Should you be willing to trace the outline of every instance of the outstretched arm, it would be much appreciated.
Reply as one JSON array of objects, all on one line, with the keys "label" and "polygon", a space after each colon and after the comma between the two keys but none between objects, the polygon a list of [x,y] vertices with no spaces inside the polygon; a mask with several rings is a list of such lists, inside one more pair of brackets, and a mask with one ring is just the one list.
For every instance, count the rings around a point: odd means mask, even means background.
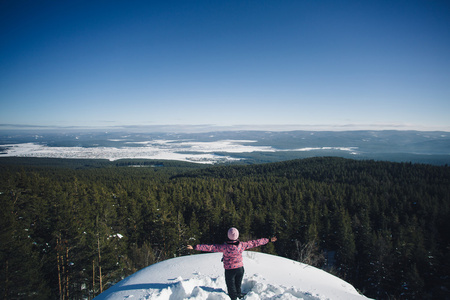
[{"label": "outstretched arm", "polygon": [[270,242],[274,242],[278,239],[275,237],[273,237],[269,239],[267,238],[263,238],[255,240],[252,240],[247,242],[243,242],[244,249],[248,249],[264,245]]},{"label": "outstretched arm", "polygon": [[197,244],[199,245],[195,245],[194,247],[190,245],[187,245],[187,249],[190,250],[194,250],[206,252],[222,252],[224,251],[226,246],[224,245],[213,245]]}]

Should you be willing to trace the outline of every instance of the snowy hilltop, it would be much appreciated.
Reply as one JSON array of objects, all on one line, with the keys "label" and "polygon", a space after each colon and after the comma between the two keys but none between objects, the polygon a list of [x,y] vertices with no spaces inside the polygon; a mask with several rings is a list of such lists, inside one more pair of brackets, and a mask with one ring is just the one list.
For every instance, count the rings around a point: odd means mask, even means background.
[{"label": "snowy hilltop", "polygon": [[[95,300],[117,300],[130,299],[175,300],[179,299],[202,300],[226,300],[230,299],[226,293],[226,287],[221,253],[207,253],[180,257],[167,260],[147,267],[124,279],[95,298]],[[245,274],[242,286],[243,290],[246,294],[244,300],[281,299],[302,299],[306,300],[325,299],[331,299],[360,300],[369,298],[359,294],[352,285],[322,270],[286,258],[257,252],[245,251],[243,255],[244,260]]]}]

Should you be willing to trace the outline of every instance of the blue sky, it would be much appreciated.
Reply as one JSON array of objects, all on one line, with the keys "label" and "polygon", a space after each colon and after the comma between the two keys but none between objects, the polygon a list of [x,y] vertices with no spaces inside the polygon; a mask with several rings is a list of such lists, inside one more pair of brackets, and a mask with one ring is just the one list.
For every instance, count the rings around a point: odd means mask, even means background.
[{"label": "blue sky", "polygon": [[44,126],[99,126],[189,124],[226,126],[241,125],[294,125],[300,128],[345,129],[390,129],[450,130],[450,5],[447,1],[152,1],[29,1],[14,0],[0,2],[0,124]]}]

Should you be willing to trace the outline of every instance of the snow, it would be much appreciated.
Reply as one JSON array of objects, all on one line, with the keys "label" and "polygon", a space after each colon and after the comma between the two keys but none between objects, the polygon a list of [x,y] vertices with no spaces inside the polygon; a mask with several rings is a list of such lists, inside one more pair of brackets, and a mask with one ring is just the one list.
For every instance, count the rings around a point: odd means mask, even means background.
[{"label": "snow", "polygon": [[[22,144],[12,144],[2,145],[6,150],[6,154],[2,154],[3,157],[35,157],[58,158],[87,159],[107,159],[111,161],[128,158],[135,159],[153,159],[172,160],[211,164],[219,162],[239,160],[228,156],[217,155],[207,151],[203,152],[197,149],[182,148],[171,148],[152,145],[144,147],[124,147],[120,148],[112,147],[52,147],[31,143],[24,143]],[[227,152],[225,148],[223,152]]]},{"label": "snow", "polygon": [[287,151],[306,151],[323,150],[330,150],[345,151],[349,152],[356,153],[355,151],[359,148],[357,147],[308,147],[304,148],[300,148],[292,150],[284,150]]},{"label": "snow", "polygon": [[[352,153],[356,153],[357,147],[330,147],[287,149],[281,150],[269,146],[247,145],[256,142],[255,140],[222,140],[211,142],[203,142],[180,140],[151,140],[153,141],[131,142],[127,142],[124,144],[135,144],[140,146],[124,147],[82,147],[78,146],[68,147],[51,147],[44,145],[33,143],[11,144],[0,145],[5,149],[0,156],[6,157],[10,156],[19,157],[36,157],[59,158],[90,159],[107,159],[111,161],[128,158],[135,159],[158,159],[184,161],[199,163],[210,164],[235,161],[241,159],[223,154],[228,153],[236,154],[241,153],[262,152],[295,151],[332,150],[347,151]],[[120,141],[116,140],[110,139],[110,141]]]},{"label": "snow", "polygon": [[[222,253],[209,253],[192,255],[174,258],[147,267],[126,278],[96,297],[95,300],[153,299],[158,300],[174,300],[178,299],[201,300],[229,300],[225,282],[223,265],[221,261]],[[343,299],[350,300],[358,300],[369,299],[359,294],[352,285],[322,270],[286,258],[257,252],[246,251],[243,253],[245,273],[242,285],[242,291],[248,294],[242,299],[247,300],[280,299],[285,300],[303,299],[308,300]]]}]

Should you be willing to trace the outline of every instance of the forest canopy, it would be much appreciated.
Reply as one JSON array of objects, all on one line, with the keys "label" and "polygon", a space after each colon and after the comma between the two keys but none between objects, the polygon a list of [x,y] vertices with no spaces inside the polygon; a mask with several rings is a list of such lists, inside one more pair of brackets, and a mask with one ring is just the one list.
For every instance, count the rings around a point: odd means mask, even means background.
[{"label": "forest canopy", "polygon": [[223,243],[227,229],[232,226],[239,228],[242,240],[277,235],[278,241],[259,250],[304,262],[326,270],[348,281],[367,296],[379,299],[408,298],[448,298],[450,286],[448,271],[450,267],[450,168],[446,166],[354,160],[340,158],[322,157],[273,163],[235,166],[225,165],[206,167],[202,165],[170,161],[131,160],[121,161],[0,158],[0,193],[1,215],[0,256],[2,267],[0,274],[1,296],[6,299],[90,299],[127,276],[151,264],[176,256],[189,255],[186,244],[207,243]]}]

